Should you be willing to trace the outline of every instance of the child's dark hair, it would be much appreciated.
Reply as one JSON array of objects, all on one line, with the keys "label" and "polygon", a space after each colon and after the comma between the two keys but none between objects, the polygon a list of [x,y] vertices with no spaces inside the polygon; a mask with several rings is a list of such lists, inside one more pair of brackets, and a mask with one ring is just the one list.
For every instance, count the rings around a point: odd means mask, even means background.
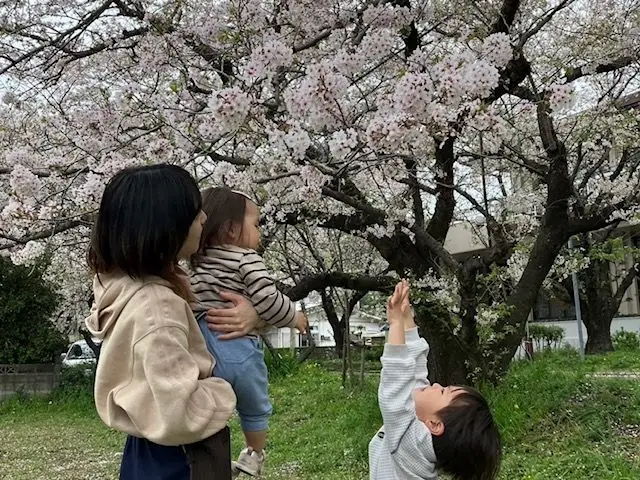
[{"label": "child's dark hair", "polygon": [[444,425],[444,430],[442,435],[432,437],[433,446],[437,461],[436,466],[441,471],[450,474],[454,480],[494,480],[498,474],[501,457],[501,442],[499,432],[494,422],[488,403],[482,394],[473,388],[466,386],[461,386],[463,392],[457,395],[449,405],[438,412],[440,418]]},{"label": "child's dark hair", "polygon": [[198,252],[192,259],[192,264],[197,265],[201,259],[207,246],[223,244],[233,224],[243,225],[247,206],[247,197],[240,193],[235,192],[226,187],[211,187],[202,191],[202,209],[208,217],[204,225]]},{"label": "child's dark hair", "polygon": [[134,279],[153,274],[165,279],[171,283],[176,293],[187,300],[192,300],[192,295],[188,284],[177,265],[179,251],[187,238],[191,225],[201,210],[202,200],[197,184],[191,175],[184,169],[174,165],[162,164],[157,165],[128,168],[117,173],[108,183],[103,194],[97,218],[94,225],[88,253],[88,263],[94,273],[101,274],[121,270]]}]

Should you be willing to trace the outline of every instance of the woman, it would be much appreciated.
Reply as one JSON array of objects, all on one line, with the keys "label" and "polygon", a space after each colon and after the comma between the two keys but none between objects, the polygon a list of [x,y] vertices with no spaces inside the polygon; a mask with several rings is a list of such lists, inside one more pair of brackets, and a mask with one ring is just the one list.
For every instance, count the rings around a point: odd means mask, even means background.
[{"label": "woman", "polygon": [[[122,480],[152,479],[156,480],[231,479],[228,421],[235,407],[236,400],[230,385],[222,379],[211,377],[215,361],[208,352],[201,333],[189,307],[193,298],[188,279],[176,263],[196,253],[206,215],[201,210],[201,198],[196,182],[184,169],[169,164],[125,169],[114,176],[105,188],[91,240],[88,259],[94,274],[94,306],[86,323],[92,334],[103,340],[101,355],[96,374],[95,399],[98,414],[107,425],[128,434],[119,475]],[[210,321],[231,338],[244,334],[259,321],[256,312],[240,297],[228,293],[225,297],[235,304],[234,308],[210,312]]]}]

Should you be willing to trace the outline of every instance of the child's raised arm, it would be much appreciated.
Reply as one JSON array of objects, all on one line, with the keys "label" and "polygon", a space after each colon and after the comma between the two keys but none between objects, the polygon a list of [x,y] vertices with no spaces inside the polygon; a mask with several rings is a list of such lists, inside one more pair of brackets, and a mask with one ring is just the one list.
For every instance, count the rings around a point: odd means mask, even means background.
[{"label": "child's raised arm", "polygon": [[[393,296],[389,298],[388,307],[388,319],[390,326],[389,343],[392,344],[396,341],[401,341],[401,344],[406,344],[409,353],[409,357],[415,360],[415,367],[414,371],[415,383],[415,387],[429,386],[427,364],[427,358],[429,347],[426,341],[419,337],[409,296],[410,290],[407,281],[403,280],[397,286]],[[394,338],[391,337],[391,325],[395,323],[402,324],[404,332],[400,340],[400,332],[396,331]]]},{"label": "child's raised arm", "polygon": [[[383,418],[385,433],[385,440],[393,453],[407,430],[415,422],[415,405],[411,394],[416,386],[416,378],[419,373],[424,375],[421,385],[426,383],[426,359],[427,343],[422,339],[417,338],[417,330],[413,325],[413,316],[409,302],[409,288],[407,282],[403,281],[397,285],[393,295],[388,301],[387,310],[387,318],[390,326],[388,339],[381,359],[382,369],[378,395],[380,410]],[[405,326],[410,328],[405,333]],[[421,367],[417,366],[420,360]]]}]

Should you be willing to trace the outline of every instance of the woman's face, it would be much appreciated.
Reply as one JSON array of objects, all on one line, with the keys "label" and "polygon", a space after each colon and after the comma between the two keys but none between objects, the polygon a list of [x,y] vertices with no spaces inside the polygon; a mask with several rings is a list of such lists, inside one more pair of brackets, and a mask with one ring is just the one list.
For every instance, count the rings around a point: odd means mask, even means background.
[{"label": "woman's face", "polygon": [[189,230],[188,235],[178,254],[178,259],[187,259],[197,252],[200,242],[203,226],[208,216],[201,210],[192,223]]}]

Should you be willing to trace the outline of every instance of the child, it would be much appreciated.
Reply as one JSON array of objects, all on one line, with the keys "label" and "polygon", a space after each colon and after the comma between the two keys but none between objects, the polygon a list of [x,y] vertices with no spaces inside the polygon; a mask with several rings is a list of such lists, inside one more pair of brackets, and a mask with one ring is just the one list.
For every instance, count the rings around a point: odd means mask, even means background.
[{"label": "child", "polygon": [[480,393],[470,387],[458,386],[443,387],[436,383],[430,385],[427,379],[427,361],[428,345],[425,340],[419,337],[409,302],[409,287],[405,280],[397,285],[387,305],[388,322],[390,326],[387,340],[381,360],[382,368],[379,390],[379,404],[383,419],[383,426],[372,439],[369,446],[370,480],[437,479],[440,471],[460,480],[491,480],[496,477],[499,467],[501,452],[500,438],[486,401]]},{"label": "child", "polygon": [[294,303],[287,297],[278,291],[261,258],[256,252],[260,242],[259,221],[259,211],[257,205],[245,195],[226,188],[210,188],[203,191],[203,210],[208,217],[204,227],[199,252],[192,260],[193,272],[191,276],[192,287],[197,299],[193,308],[210,351],[218,361],[214,370],[214,375],[224,378],[232,385],[237,397],[237,409],[247,444],[234,465],[237,470],[252,476],[261,476],[265,456],[264,449],[271,407],[267,389],[268,385],[267,372],[263,354],[259,347],[257,334],[234,339],[229,339],[209,330],[204,317],[206,310],[224,305],[219,296],[219,290],[230,290],[245,295],[251,302],[263,321],[276,327],[295,327],[302,332],[306,332],[307,320],[304,314],[296,311]]},{"label": "child", "polygon": [[92,335],[103,340],[95,381],[95,403],[99,415],[108,426],[128,434],[121,462],[120,479],[188,480],[198,478],[231,479],[230,443],[227,422],[233,413],[236,402],[232,388],[226,381],[210,376],[215,362],[208,351],[189,305],[193,299],[188,278],[177,266],[178,260],[190,258],[197,250],[206,216],[201,210],[201,196],[195,180],[183,169],[172,165],[155,165],[122,170],[111,179],[105,189],[91,238],[88,261],[94,274],[94,304],[86,324]]}]

